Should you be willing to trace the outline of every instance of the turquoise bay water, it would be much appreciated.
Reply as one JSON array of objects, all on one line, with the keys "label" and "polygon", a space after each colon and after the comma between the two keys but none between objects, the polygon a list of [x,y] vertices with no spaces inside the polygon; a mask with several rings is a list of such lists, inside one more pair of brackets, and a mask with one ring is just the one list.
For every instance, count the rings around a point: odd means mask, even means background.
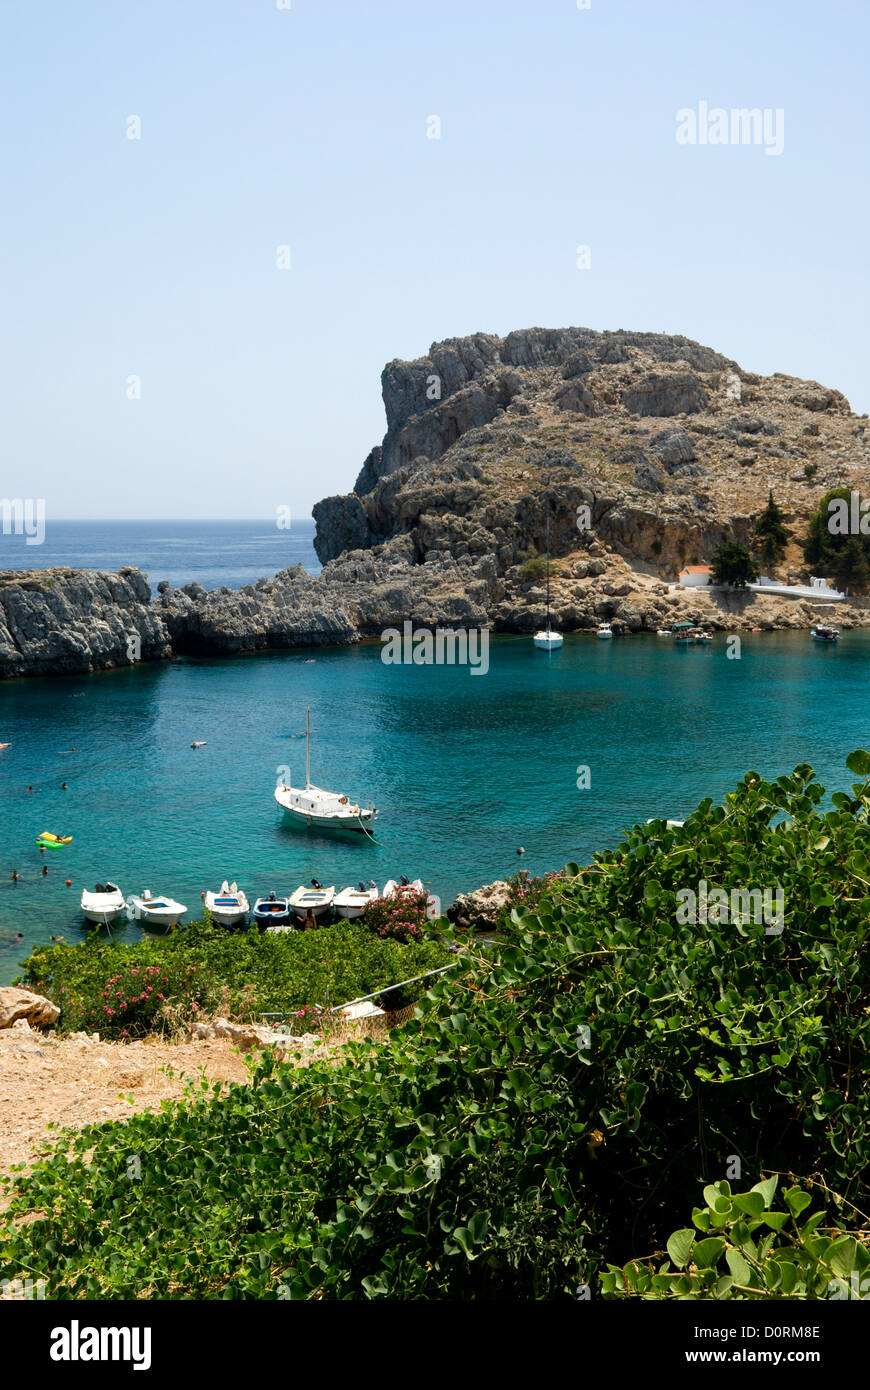
[{"label": "turquoise bay water", "polygon": [[[674,649],[668,640],[647,636],[605,642],[569,636],[560,652],[542,653],[524,636],[492,639],[489,674],[473,677],[465,667],[385,666],[379,644],[213,661],[183,661],[77,678],[17,681],[0,686],[0,772],[0,982],[9,982],[27,949],[53,933],[80,940],[86,930],[77,908],[81,890],[111,877],[126,892],[169,892],[198,914],[201,892],[234,877],[251,897],[316,878],[337,888],[364,878],[423,877],[443,901],[522,867],[539,873],[618,842],[622,828],[651,816],[684,817],[706,794],[719,799],[749,767],[771,777],[809,760],[830,791],[853,780],[843,764],[849,750],[869,744],[870,633],[845,633],[838,648],[817,647],[805,632],[744,636],[742,660],[728,660],[723,636],[706,648]],[[296,782],[304,777],[305,704],[312,710],[312,781],[378,805],[377,845],[287,826],[272,796],[280,767]],[[34,841],[42,830],[74,835],[72,846],[40,856]],[[591,790],[576,789],[579,765],[591,770]],[[127,940],[139,936],[138,926],[124,925]]]}]

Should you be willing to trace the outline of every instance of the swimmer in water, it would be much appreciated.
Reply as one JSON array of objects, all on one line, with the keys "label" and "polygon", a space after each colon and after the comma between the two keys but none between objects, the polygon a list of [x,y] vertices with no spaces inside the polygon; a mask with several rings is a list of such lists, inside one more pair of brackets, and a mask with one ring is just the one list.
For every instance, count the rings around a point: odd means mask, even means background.
[{"label": "swimmer in water", "polygon": [[43,866],[41,872],[42,876],[47,876],[48,872],[48,868],[47,864]]},{"label": "swimmer in water", "polygon": [[18,881],[19,877],[18,871],[14,870],[11,875],[11,881]]},{"label": "swimmer in water", "polygon": [[28,792],[32,792],[33,791],[33,787],[34,786],[30,785],[28,787]]},{"label": "swimmer in water", "polygon": [[61,788],[62,789],[68,789],[67,783],[63,782],[62,781]]},{"label": "swimmer in water", "polygon": [[15,938],[13,939],[19,940],[23,939],[23,933],[19,932],[15,934]]}]

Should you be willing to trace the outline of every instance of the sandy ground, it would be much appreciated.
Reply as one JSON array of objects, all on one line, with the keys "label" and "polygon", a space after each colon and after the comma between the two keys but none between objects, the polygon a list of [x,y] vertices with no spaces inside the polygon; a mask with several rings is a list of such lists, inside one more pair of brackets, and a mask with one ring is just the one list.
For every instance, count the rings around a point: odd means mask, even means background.
[{"label": "sandy ground", "polygon": [[[91,1123],[125,1118],[135,1111],[158,1107],[162,1099],[182,1096],[181,1072],[195,1079],[203,1068],[211,1082],[246,1083],[248,1074],[242,1055],[229,1039],[217,1038],[174,1045],[151,1040],[127,1043],[58,1039],[49,1034],[17,1028],[0,1030],[0,1172],[8,1173],[12,1165],[26,1161],[55,1134],[46,1127],[51,1123],[78,1128]],[[173,1080],[162,1069],[168,1065],[177,1074]]]}]

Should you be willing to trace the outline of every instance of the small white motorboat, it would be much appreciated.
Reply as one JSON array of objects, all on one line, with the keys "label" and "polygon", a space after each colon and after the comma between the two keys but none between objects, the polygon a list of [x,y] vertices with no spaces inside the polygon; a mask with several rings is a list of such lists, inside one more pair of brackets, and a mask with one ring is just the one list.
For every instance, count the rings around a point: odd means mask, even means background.
[{"label": "small white motorboat", "polygon": [[613,635],[611,624],[608,622],[603,622],[599,624],[597,635],[599,640],[607,640],[612,639]]},{"label": "small white motorboat", "polygon": [[256,900],[253,909],[254,920],[259,924],[269,924],[267,930],[276,923],[287,923],[290,916],[289,900],[285,897],[278,897],[273,889],[268,898],[261,897]]},{"label": "small white motorboat", "polygon": [[367,887],[361,883],[357,888],[350,887],[346,888],[336,895],[333,901],[333,906],[340,917],[350,920],[359,917],[370,903],[379,897],[377,886],[373,882]]},{"label": "small white motorboat", "polygon": [[811,631],[812,640],[816,642],[829,644],[837,642],[840,634],[838,629],[832,626],[821,624],[817,624]]},{"label": "small white motorboat", "polygon": [[386,897],[411,893],[425,895],[427,901],[426,916],[429,920],[433,920],[441,915],[441,905],[440,898],[428,892],[422,880],[418,878],[411,881],[404,877],[399,880],[388,880],[384,887],[382,896]]},{"label": "small white motorboat", "polygon": [[325,888],[316,881],[312,879],[312,887],[300,886],[288,899],[289,904],[298,919],[302,921],[306,920],[310,911],[315,919],[321,916],[331,908],[335,897],[335,886]]},{"label": "small white motorboat", "polygon": [[312,784],[310,780],[310,710],[308,708],[306,726],[306,779],[304,788],[294,788],[283,781],[275,788],[274,797],[280,807],[298,822],[320,829],[341,829],[371,834],[371,828],[378,814],[375,806],[365,807],[351,802],[347,795],[327,791]]},{"label": "small white motorboat", "polygon": [[89,921],[99,924],[107,924],[122,915],[126,909],[126,900],[120,887],[108,881],[105,885],[97,884],[93,892],[83,891],[81,897],[81,909],[84,915]]},{"label": "small white motorboat", "polygon": [[229,884],[225,879],[219,892],[207,891],[205,895],[205,905],[215,922],[220,925],[229,926],[244,920],[250,909],[246,894],[239,890],[235,882]]},{"label": "small white motorboat", "polygon": [[147,888],[140,896],[133,895],[127,901],[135,919],[150,927],[166,927],[175,924],[187,911],[186,906],[166,896],[153,896]]},{"label": "small white motorboat", "polygon": [[410,882],[407,878],[400,878],[397,890],[398,892],[421,893],[425,892],[422,880],[418,878]]}]

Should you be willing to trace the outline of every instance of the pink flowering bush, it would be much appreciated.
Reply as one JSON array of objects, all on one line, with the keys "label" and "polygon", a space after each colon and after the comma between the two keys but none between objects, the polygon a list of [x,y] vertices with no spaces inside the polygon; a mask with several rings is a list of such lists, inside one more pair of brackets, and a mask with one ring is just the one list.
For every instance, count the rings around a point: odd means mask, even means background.
[{"label": "pink flowering bush", "polygon": [[542,876],[532,876],[527,870],[521,870],[508,880],[511,895],[504,913],[509,920],[510,911],[514,908],[523,912],[533,912],[539,905],[545,894],[550,891],[556,881],[564,877],[563,871],[551,871]]},{"label": "pink flowering bush", "polygon": [[95,979],[82,978],[73,985],[59,984],[55,1000],[61,1006],[61,1020],[64,1031],[97,1031],[104,1038],[130,1038],[143,1036],[160,1028],[166,1004],[182,1005],[185,1013],[196,1014],[208,995],[208,980],[201,966],[170,957],[159,964],[132,966],[122,960],[112,975]]},{"label": "pink flowering bush", "polygon": [[405,944],[412,941],[421,941],[425,935],[428,895],[424,892],[412,891],[405,889],[385,897],[378,898],[369,903],[360,919],[364,926],[380,937]]}]

